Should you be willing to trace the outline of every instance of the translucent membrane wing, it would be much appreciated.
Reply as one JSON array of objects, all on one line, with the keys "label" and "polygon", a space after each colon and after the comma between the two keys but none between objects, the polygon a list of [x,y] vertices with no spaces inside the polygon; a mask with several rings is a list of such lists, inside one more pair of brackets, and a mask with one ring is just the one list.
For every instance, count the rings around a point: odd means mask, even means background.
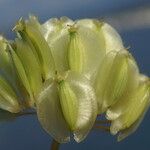
[{"label": "translucent membrane wing", "polygon": [[[76,26],[82,29],[88,30],[91,31],[83,34],[87,34],[88,37],[89,35],[89,39],[91,35],[89,34],[92,34],[95,39],[91,38],[92,41],[91,42],[95,42],[97,42],[95,43],[99,45],[93,45],[95,44],[93,43],[92,46],[91,52],[93,48],[97,49],[98,48],[100,52],[101,51],[105,52],[106,51],[105,44],[106,41],[104,40],[106,40],[103,34],[102,28],[103,24],[103,22],[101,22],[95,19],[79,19],[81,20],[77,20],[76,23],[77,25]],[[101,55],[101,59],[103,58]],[[95,46],[99,46],[97,47]]]},{"label": "translucent membrane wing", "polygon": [[138,120],[136,121],[134,121],[136,122],[132,124],[129,128],[122,130],[119,134],[117,138],[118,141],[120,141],[124,139],[130,135],[135,132],[140,125],[143,120],[145,115],[149,108],[150,104],[150,96],[149,99],[149,105],[148,103],[145,109],[142,113]]},{"label": "translucent membrane wing", "polygon": [[99,105],[99,112],[103,112],[110,106],[117,102],[124,94],[127,88],[128,78],[128,59],[129,55],[127,51],[123,50],[125,51],[118,51],[120,52],[114,51],[112,51],[106,55],[101,65],[100,66],[99,71],[96,78],[95,85],[96,93]]},{"label": "translucent membrane wing", "polygon": [[119,55],[117,59],[117,55],[116,58],[113,64],[113,70],[110,72],[112,73],[110,78],[110,82],[108,86],[109,88],[111,85],[111,89],[110,87],[107,92],[108,97],[107,98],[111,97],[111,100],[109,101],[104,101],[104,107],[107,106],[107,107],[116,102],[116,100],[118,100],[123,94],[125,90],[125,88],[127,84],[127,75],[128,71],[127,73],[128,65],[126,59],[123,55]]},{"label": "translucent membrane wing", "polygon": [[99,112],[103,111],[102,110],[102,105],[104,100],[103,97],[105,90],[106,88],[107,90],[107,84],[105,83],[109,82],[109,78],[111,69],[112,67],[113,61],[116,55],[116,53],[114,52],[109,53],[108,56],[107,54],[103,60],[96,78],[95,83],[96,95],[98,100]]},{"label": "translucent membrane wing", "polygon": [[103,35],[105,40],[104,39],[105,43],[105,47],[106,53],[107,53],[113,50],[114,51],[119,51],[123,49],[124,49],[124,47],[120,36],[116,30],[108,24],[107,23],[103,23],[102,28],[101,26],[101,31]]},{"label": "translucent membrane wing", "polygon": [[[75,95],[77,99],[75,99],[79,102],[75,102],[77,106],[74,108],[77,108],[77,110],[73,112],[78,113],[74,116],[77,116],[76,122],[74,126],[74,132],[73,130],[74,135],[74,139],[78,142],[80,142],[86,137],[93,125],[95,121],[97,114],[97,104],[94,91],[88,79],[87,79],[83,76],[73,72],[69,72],[68,75],[68,76],[65,81],[65,82],[69,84],[70,88]],[[70,105],[69,102],[68,104]],[[74,109],[73,107],[72,109]]]},{"label": "translucent membrane wing", "polygon": [[132,125],[139,119],[141,118],[138,118],[144,116],[142,115],[145,111],[149,105],[150,95],[150,85],[148,80],[146,78],[146,81],[140,84],[136,91],[130,99],[128,99],[128,104],[126,108],[128,110],[124,113],[118,118],[112,122],[111,128],[111,132],[112,134],[116,134],[119,131],[128,128]]},{"label": "translucent membrane wing", "polygon": [[61,17],[60,19],[54,18],[51,19],[47,21],[42,25],[41,29],[44,36],[47,42],[50,43],[54,40],[54,42],[56,38],[57,40],[57,35],[58,37],[62,29],[65,29],[69,26],[74,24],[74,22],[70,19],[66,17]]},{"label": "translucent membrane wing", "polygon": [[45,23],[42,26],[42,30],[45,38],[51,48],[52,53],[55,61],[56,69],[60,73],[69,69],[68,65],[67,52],[69,44],[70,38],[69,32],[68,31],[68,27],[73,24],[73,21],[67,18],[67,17],[63,17],[59,19],[55,18],[49,20]]},{"label": "translucent membrane wing", "polygon": [[15,44],[16,44],[16,48],[15,51],[21,62],[23,66],[28,80],[30,84],[31,89],[35,96],[37,94],[42,86],[42,78],[40,70],[40,68],[32,50],[26,41],[20,40],[21,39],[16,39]]},{"label": "translucent membrane wing", "polygon": [[12,58],[12,60],[13,62],[18,75],[20,80],[22,81],[22,83],[30,96],[30,100],[31,99],[29,103],[30,103],[31,106],[33,106],[34,102],[33,95],[30,85],[28,78],[23,65],[21,61],[16,53],[13,49],[10,50],[10,54]]},{"label": "translucent membrane wing", "polygon": [[15,93],[12,88],[4,78],[0,75],[0,108],[1,108],[10,112],[15,113],[19,112],[20,110],[19,104],[17,100],[17,97]]},{"label": "translucent membrane wing", "polygon": [[100,44],[99,49],[104,49],[106,53],[107,53],[111,51],[119,51],[123,49],[124,49],[124,47],[122,41],[122,40],[119,34],[113,27],[106,23],[101,21],[99,21],[95,19],[80,19],[82,20],[78,20],[77,24],[78,24],[83,27],[86,28],[92,29],[94,32],[95,28],[98,32],[99,36],[99,40]]},{"label": "translucent membrane wing", "polygon": [[55,36],[56,38],[58,33],[59,35],[59,32],[62,28],[62,24],[61,24],[59,19],[55,18],[51,18],[53,19],[50,19],[43,24],[42,23],[41,30],[43,35],[45,39],[48,43],[51,43],[51,40],[55,39]]},{"label": "translucent membrane wing", "polygon": [[21,37],[22,36],[25,34],[31,41],[35,48],[39,58],[41,65],[42,65],[43,77],[45,80],[53,76],[55,71],[55,67],[54,60],[52,55],[51,50],[43,35],[42,36],[41,26],[38,21],[34,16],[30,16],[29,20],[28,20],[25,22],[22,21],[22,20],[16,25],[15,30],[20,33]]},{"label": "translucent membrane wing", "polygon": [[63,71],[67,71],[69,68],[68,64],[67,53],[69,42],[70,38],[69,40],[69,35],[68,30],[64,29],[65,30],[60,31],[58,35],[49,42],[51,47],[52,53],[55,61],[56,69],[59,73],[62,73]]},{"label": "translucent membrane wing", "polygon": [[98,26],[102,25],[98,20],[92,19],[79,19],[81,20],[76,20],[76,22],[77,26],[78,26],[82,27],[87,28],[94,31],[94,29],[95,31],[98,25],[100,25]]},{"label": "translucent membrane wing", "polygon": [[137,88],[139,84],[139,71],[138,67],[136,63],[132,57],[131,55],[128,59],[128,75],[127,86],[123,96],[119,101],[110,107],[107,111],[106,116],[108,120],[113,120],[117,118],[126,111],[127,111],[128,99],[130,99],[130,98],[133,94]]},{"label": "translucent membrane wing", "polygon": [[[85,75],[86,75],[90,80],[92,75],[93,76],[97,69],[105,53],[105,51],[103,47],[103,40],[101,40],[101,38],[97,29],[97,27],[94,23],[90,23],[93,22],[89,20],[89,24],[92,24],[92,28],[87,25],[84,26],[81,19],[81,21],[77,21],[76,24],[71,27],[70,26],[69,32],[70,30],[70,44],[68,52],[69,56],[69,65],[71,70],[76,71],[81,73],[81,72]],[[87,22],[88,22],[88,20],[84,20]]]},{"label": "translucent membrane wing", "polygon": [[43,88],[39,94],[37,98],[37,110],[38,118],[43,128],[57,141],[61,143],[64,143],[69,142],[70,138],[70,133],[69,128],[65,120],[64,119],[61,108],[60,103],[57,87],[55,82],[51,80],[47,80]]}]

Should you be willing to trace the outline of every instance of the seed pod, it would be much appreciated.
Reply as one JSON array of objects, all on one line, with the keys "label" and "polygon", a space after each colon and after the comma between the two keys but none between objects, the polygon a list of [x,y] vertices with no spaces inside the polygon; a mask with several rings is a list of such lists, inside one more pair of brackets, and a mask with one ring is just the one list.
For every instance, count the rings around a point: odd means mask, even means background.
[{"label": "seed pod", "polygon": [[123,97],[120,98],[115,104],[110,106],[106,113],[106,118],[109,120],[113,120],[117,118],[123,113],[128,110],[126,108],[127,106],[125,105],[128,105],[128,99],[130,99],[133,94],[136,90],[139,84],[139,71],[138,67],[136,63],[130,54],[131,59],[128,59],[129,64],[128,69],[128,78],[126,90]]},{"label": "seed pod", "polygon": [[[82,141],[87,135],[89,131],[92,127],[95,121],[97,114],[97,103],[95,97],[95,95],[93,89],[90,84],[89,80],[88,80],[83,76],[73,72],[68,72],[66,77],[62,77],[57,79],[57,83],[56,85],[56,81],[51,81],[51,84],[48,84],[47,88],[45,88],[41,92],[38,97],[37,104],[37,109],[39,121],[40,121],[44,129],[53,136],[53,138],[59,142],[63,143],[64,142],[68,142],[70,138],[69,134],[72,132],[74,136],[74,139],[78,142]],[[55,129],[53,128],[55,125]]]},{"label": "seed pod", "polygon": [[48,44],[42,34],[42,32],[40,28],[41,26],[38,21],[34,16],[30,16],[29,20],[26,21],[20,20],[17,25],[16,25],[14,29],[18,32],[19,36],[20,36],[26,40],[32,42],[33,45],[35,49],[37,54],[34,55],[37,55],[40,63],[42,67],[42,71],[43,79],[45,80],[53,76],[54,76],[55,71],[55,67],[54,60],[52,55],[51,50]]},{"label": "seed pod", "polygon": [[42,79],[40,70],[40,66],[39,66],[35,56],[34,55],[33,51],[32,50],[26,41],[20,40],[21,39],[17,39],[15,40],[16,48],[14,48],[15,51],[23,66],[28,80],[33,94],[34,96],[38,93],[42,86]]},{"label": "seed pod", "polygon": [[[118,135],[117,140],[120,141],[124,139],[136,131],[139,126],[143,120],[147,111],[148,111],[150,105],[150,101],[149,104],[148,102],[147,105],[139,117],[130,127],[120,131]],[[150,96],[149,95],[149,100],[150,100]]]},{"label": "seed pod", "polygon": [[[84,73],[88,73],[90,77],[92,67],[95,72],[96,67],[95,65],[96,63],[97,66],[100,62],[100,58],[97,56],[102,56],[102,51],[104,52],[103,48],[100,47],[103,45],[98,32],[96,31],[97,29],[96,25],[94,24],[93,20],[87,19],[93,25],[92,28],[83,27],[82,24],[82,20],[78,20],[77,22],[73,22],[73,21],[65,17],[63,17],[59,20],[56,18],[50,20],[44,24],[43,25],[43,31],[45,38],[49,44],[52,50],[52,53],[54,57],[57,71],[60,72],[68,70],[70,65],[68,67],[68,61],[66,56],[68,55],[67,52],[68,47],[70,47],[74,49],[74,46],[79,48],[79,52],[80,50],[80,44],[83,49],[83,52],[85,48],[88,57],[87,58],[87,64],[83,63],[83,67],[84,65],[86,67],[82,69]],[[77,31],[79,39],[76,40],[80,42],[78,43],[77,41],[77,45],[72,45],[70,34],[69,32],[71,32],[72,28],[75,28],[73,26],[77,27]],[[80,64],[78,62],[74,62],[69,56],[69,62],[71,62],[71,66],[76,63]],[[74,56],[74,50],[73,52],[73,58],[77,59]],[[97,61],[95,64],[94,61]],[[94,65],[94,67],[93,68],[93,63]]]},{"label": "seed pod", "polygon": [[69,66],[71,70],[76,72],[81,73],[83,72],[86,66],[87,60],[86,49],[82,43],[80,37],[77,33],[71,33],[70,37],[71,41],[70,40],[70,45],[68,53]]},{"label": "seed pod", "polygon": [[21,109],[17,100],[17,96],[11,86],[1,75],[0,73],[0,108],[1,108],[8,111],[12,113],[16,113],[20,111]]},{"label": "seed pod", "polygon": [[68,30],[69,26],[73,24],[74,22],[68,18],[66,17],[61,17],[60,19],[54,18],[51,19],[46,22],[42,25],[42,28],[43,34],[46,40],[51,48],[52,54],[54,58],[57,72],[59,73],[63,73],[63,72],[68,70],[69,69],[67,57],[67,52],[69,44],[70,38],[70,36]]},{"label": "seed pod", "polygon": [[17,73],[19,77],[22,82],[22,83],[27,91],[30,97],[29,104],[31,106],[35,105],[34,104],[34,100],[32,91],[30,85],[28,78],[23,65],[21,61],[16,53],[12,48],[10,45],[10,49],[9,51],[13,62]]},{"label": "seed pod", "polygon": [[[45,23],[42,25],[41,29],[44,36],[46,40],[51,48],[53,56],[55,61],[56,67],[57,72],[62,73],[63,71],[67,71],[69,68],[73,71],[81,72],[85,74],[88,78],[94,80],[94,77],[92,77],[95,73],[102,59],[106,52],[113,50],[117,50],[118,51],[122,49],[123,45],[120,37],[118,33],[111,26],[106,23],[98,21],[99,20],[89,19],[85,19],[77,20],[74,22],[66,17],[63,17],[59,19],[55,18],[49,20]],[[66,57],[68,54],[68,61],[67,63],[67,57]],[[67,51],[68,47],[69,49],[67,53]],[[77,34],[72,34],[72,33],[76,33]],[[69,61],[69,67],[68,64]],[[74,35],[76,36],[71,36]]]},{"label": "seed pod", "polygon": [[70,86],[66,81],[62,80],[61,82],[60,80],[59,86],[59,90],[60,102],[62,109],[62,111],[64,115],[65,119],[69,126],[72,131],[76,130],[76,123],[77,119],[78,107],[77,109],[78,105],[78,101],[77,98],[75,94],[72,90]]},{"label": "seed pod", "polygon": [[77,20],[74,25],[70,26],[70,44],[68,54],[69,66],[71,70],[76,71],[80,73],[84,73],[89,79],[93,81],[95,77],[94,75],[98,68],[105,54],[113,50],[114,51],[119,51],[123,49],[123,46],[122,41],[118,33],[111,26],[106,23],[98,21],[99,20],[85,19],[80,19],[82,20]]},{"label": "seed pod", "polygon": [[[131,78],[131,74],[135,77],[138,77],[136,76],[138,73],[138,68],[136,67],[133,67],[133,64],[136,66],[134,61],[128,52],[124,50],[121,51],[117,52],[118,51],[113,51],[107,54],[103,60],[103,61],[99,68],[96,79],[95,84],[96,93],[98,101],[99,107],[99,113],[106,111],[106,109],[114,104],[119,100],[128,95],[129,92],[130,94],[130,90],[132,90],[137,86],[138,82],[136,79],[134,83],[133,81],[134,85],[131,85]],[[135,72],[134,74],[131,73]]]},{"label": "seed pod", "polygon": [[24,94],[22,93],[24,93],[19,85],[20,84],[19,82],[19,78],[18,80],[17,74],[14,68],[15,68],[11,57],[9,51],[9,40],[8,42],[5,38],[1,37],[0,40],[0,73],[2,77],[6,80],[9,85],[11,85],[12,88],[16,94],[19,100],[23,100],[24,98]]},{"label": "seed pod", "polygon": [[[140,118],[138,117],[143,117],[145,113],[145,112],[149,106],[150,102],[150,82],[148,78],[147,79],[146,77],[144,82],[142,78],[142,80],[137,89],[130,99],[128,99],[128,106],[127,104],[125,109],[128,110],[124,112],[121,116],[114,120],[113,121],[111,125],[111,132],[112,134],[116,134],[119,131],[130,128],[135,122],[138,123]],[[130,132],[125,135],[127,136]],[[133,130],[132,128],[131,132]]]},{"label": "seed pod", "polygon": [[70,132],[69,127],[64,119],[64,117],[62,113],[57,87],[57,83],[51,79],[50,79],[45,82],[41,91],[37,97],[37,101],[36,102],[38,119],[42,126],[46,131],[48,133],[57,141],[61,143],[64,143],[69,142],[70,138]]},{"label": "seed pod", "polygon": [[76,123],[75,125],[75,129],[73,133],[74,135],[74,139],[78,142],[80,142],[85,139],[85,138],[93,126],[96,118],[97,116],[97,103],[93,87],[91,85],[90,81],[82,75],[78,74],[74,72],[70,72],[67,77],[65,81],[69,83],[72,90],[75,94],[77,98],[78,102],[78,107],[77,105],[78,110]]},{"label": "seed pod", "polygon": [[92,27],[88,28],[90,27],[83,26],[82,20],[80,20],[75,22],[77,23],[72,26],[71,25],[69,30],[70,34],[70,42],[68,52],[68,60],[70,69],[73,71],[84,74],[88,79],[92,79],[92,77],[96,71],[105,53],[105,49],[102,48],[103,42],[100,37],[98,32],[97,27],[94,23],[93,20],[89,20],[89,24],[90,22],[92,25]]}]

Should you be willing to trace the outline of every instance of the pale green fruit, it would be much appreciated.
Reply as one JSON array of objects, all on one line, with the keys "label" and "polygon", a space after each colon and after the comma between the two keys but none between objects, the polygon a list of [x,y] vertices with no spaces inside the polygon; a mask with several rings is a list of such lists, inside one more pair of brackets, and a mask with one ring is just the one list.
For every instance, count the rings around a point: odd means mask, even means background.
[{"label": "pale green fruit", "polygon": [[60,80],[59,87],[59,92],[60,102],[62,109],[62,111],[64,115],[65,119],[69,126],[72,131],[76,130],[76,123],[78,115],[77,116],[78,112],[78,100],[76,94],[72,90],[70,86],[66,81],[62,80],[61,82]]},{"label": "pale green fruit", "polygon": [[18,86],[19,81],[17,77],[16,73],[14,69],[14,67],[9,51],[9,43],[4,37],[0,37],[0,73],[2,77],[6,80],[9,85],[11,85],[12,88],[20,100],[23,99],[22,96],[20,88]]},{"label": "pale green fruit", "polygon": [[[51,48],[52,54],[54,58],[57,72],[61,73],[70,69],[73,71],[77,71],[79,73],[83,73],[87,77],[93,81],[95,73],[103,58],[105,54],[109,51],[114,50],[118,51],[124,48],[120,37],[118,33],[109,25],[107,23],[101,22],[95,19],[84,19],[73,21],[66,17],[63,17],[59,19],[53,18],[49,20],[41,26],[41,29],[44,36],[46,40]],[[74,36],[71,35],[76,35]]]},{"label": "pale green fruit", "polygon": [[65,143],[69,141],[70,139],[70,132],[69,127],[64,119],[64,117],[62,113],[59,96],[58,94],[57,83],[51,79],[50,79],[46,81],[41,91],[37,97],[37,104],[36,102],[37,110],[38,120],[39,120],[42,126],[46,131],[48,133],[57,141],[61,143]]},{"label": "pale green fruit", "polygon": [[128,69],[128,78],[127,83],[126,90],[123,96],[123,97],[120,98],[115,104],[110,106],[106,113],[106,118],[109,120],[113,120],[117,118],[123,113],[126,111],[127,111],[128,99],[130,99],[131,98],[133,94],[136,90],[139,85],[139,70],[137,65],[132,56],[131,55],[131,59],[128,59],[129,64]]},{"label": "pale green fruit", "polygon": [[79,73],[83,73],[85,68],[88,66],[86,66],[87,60],[87,56],[86,49],[81,40],[79,35],[76,33],[71,33],[70,38],[71,39],[68,53],[69,66],[71,70]]},{"label": "pale green fruit", "polygon": [[30,97],[29,104],[31,106],[35,105],[34,104],[34,99],[31,87],[30,88],[30,84],[26,73],[23,65],[21,61],[15,51],[10,47],[10,51],[9,51],[13,62],[17,73],[19,77],[19,78],[22,82],[22,83],[27,91]]},{"label": "pale green fruit", "polygon": [[[104,44],[103,38],[102,37],[99,32],[98,28],[94,21],[95,20],[86,19],[84,20],[77,20],[74,25],[70,26],[70,28],[68,29],[70,33],[70,40],[68,52],[68,59],[70,70],[80,73],[84,74],[87,78],[92,80],[95,73],[102,59],[105,54],[105,50],[103,46]],[[87,26],[82,24],[84,23],[82,22],[87,22]],[[88,21],[89,23],[91,25],[88,25]]]},{"label": "pale green fruit", "polygon": [[147,105],[140,116],[139,117],[130,127],[120,131],[118,135],[117,140],[120,141],[124,139],[136,131],[139,126],[143,120],[147,111],[148,111],[150,104],[149,102]]},{"label": "pale green fruit", "polygon": [[70,133],[73,133],[74,137],[74,139],[78,142],[82,141],[87,135],[92,127],[95,121],[97,114],[97,104],[93,88],[91,86],[90,81],[83,76],[78,74],[74,72],[67,72],[66,76],[65,77],[63,76],[56,79],[45,83],[47,84],[41,92],[37,98],[37,106],[38,118],[41,123],[43,127],[48,133],[52,135],[54,139],[61,143],[68,142],[70,138]]},{"label": "pale green fruit", "polygon": [[22,100],[23,98],[23,96],[22,96],[20,88],[18,86],[19,81],[17,77],[16,73],[14,69],[14,67],[9,51],[9,43],[4,37],[0,36],[0,75],[7,83],[8,84],[9,84],[16,94],[17,95],[17,99]]},{"label": "pale green fruit", "polygon": [[8,111],[12,113],[16,113],[20,111],[21,109],[18,102],[17,98],[18,98],[11,86],[1,75],[0,73],[0,108],[1,108]]},{"label": "pale green fruit", "polygon": [[[42,86],[42,78],[40,70],[40,66],[39,66],[35,56],[34,55],[34,54],[30,46],[26,41],[18,39],[16,39],[15,42],[16,48],[14,48],[14,50],[16,53],[16,54],[20,60],[22,64],[26,74],[28,80],[33,94],[34,96],[38,93]],[[24,80],[23,78],[21,81]],[[18,72],[20,72],[19,69]]]},{"label": "pale green fruit", "polygon": [[51,48],[52,54],[54,58],[57,72],[59,73],[63,73],[63,71],[67,71],[69,69],[67,56],[67,52],[69,44],[70,39],[70,35],[68,31],[69,26],[73,24],[74,22],[68,18],[66,17],[61,17],[60,19],[54,18],[51,19],[47,21],[43,24],[41,28],[42,28],[43,34],[46,40]]},{"label": "pale green fruit", "polygon": [[[70,44],[70,35],[69,31],[73,29],[70,28],[73,28],[74,25],[80,26],[80,21],[77,21],[77,24],[68,18],[67,17],[63,17],[59,19],[55,18],[51,19],[42,25],[44,31],[43,32],[45,38],[49,44],[52,50],[52,54],[53,54],[56,65],[56,69],[59,73],[60,72],[68,70],[70,65],[68,67],[68,57],[67,59],[68,52],[67,50]],[[102,40],[96,39],[99,37],[98,34],[97,32],[96,34],[96,26],[93,22],[93,29],[90,29],[86,28],[82,30],[82,27],[79,29],[82,37],[82,41],[86,41],[88,42],[84,44],[89,44],[85,47],[89,48],[87,51],[89,51],[88,58],[89,58],[89,55],[95,59],[88,59],[88,63],[89,62],[93,64],[93,61],[91,60],[98,60],[94,58],[96,57],[98,58],[96,54],[93,49],[93,54],[92,56],[92,50],[90,54],[90,48],[95,49],[97,49],[97,52],[99,52],[99,47],[104,44],[102,44],[98,42]],[[76,58],[75,57],[75,62],[70,58],[69,60],[71,61],[71,59],[73,63],[78,63],[79,64],[76,60]],[[85,35],[87,32],[89,35],[87,38]],[[91,47],[88,47],[90,46],[89,42],[93,43],[92,44]],[[80,44],[80,38],[76,40],[79,41]],[[88,64],[85,66],[88,67]],[[78,48],[78,44],[77,42],[77,46]],[[93,46],[94,44],[95,46],[94,48]],[[84,66],[86,65],[84,64],[83,64]],[[86,69],[87,68],[83,69],[86,70]],[[93,41],[94,43],[91,42]],[[79,48],[80,50],[80,45]],[[74,46],[73,49],[74,51]],[[84,47],[83,48],[86,50]],[[96,46],[95,44],[96,42]],[[83,32],[83,35],[82,33]]]},{"label": "pale green fruit", "polygon": [[123,49],[123,44],[120,35],[109,25],[107,23],[101,22],[95,19],[80,19],[82,20],[77,20],[74,25],[70,26],[70,43],[68,53],[69,66],[71,70],[85,74],[92,82],[95,78],[95,75],[100,64],[105,54],[113,50],[114,51],[119,51]]},{"label": "pale green fruit", "polygon": [[91,86],[91,82],[85,77],[74,72],[70,72],[67,77],[65,81],[70,85],[70,87],[76,96],[78,101],[77,110],[77,119],[74,128],[75,129],[73,133],[74,135],[74,139],[78,142],[80,142],[85,139],[89,132],[92,128],[96,119],[97,115],[97,103],[95,93],[93,87]]},{"label": "pale green fruit", "polygon": [[[137,127],[136,125],[141,122],[140,118],[141,119],[140,117],[143,117],[150,104],[150,82],[148,78],[146,77],[145,76],[145,81],[143,81],[143,77],[142,76],[142,80],[139,86],[130,99],[128,99],[128,104],[126,104],[126,111],[120,116],[116,119],[112,121],[111,128],[110,127],[111,131],[112,134],[116,134],[119,131],[123,131],[121,130],[128,129],[129,127],[129,130],[125,131],[125,132],[127,135],[124,134],[121,138],[125,138],[123,136],[126,136],[132,131],[134,131],[133,129]],[[130,127],[133,128],[130,132],[130,129]]]},{"label": "pale green fruit", "polygon": [[[14,29],[18,32],[19,36],[20,36],[24,39],[31,42],[35,49],[34,50],[35,57],[37,58],[38,55],[38,63],[39,61],[41,66],[42,71],[43,79],[46,80],[51,77],[54,76],[55,70],[55,65],[54,60],[52,55],[51,50],[42,33],[41,27],[36,17],[30,15],[29,20],[24,21],[22,20],[19,21],[17,25],[16,25]],[[35,51],[36,49],[36,53]]]},{"label": "pale green fruit", "polygon": [[[137,80],[134,82],[131,81],[131,77],[133,79],[138,73],[138,69],[133,59],[126,49],[121,51],[112,51],[107,54],[103,60],[102,63],[99,68],[96,78],[94,86],[95,87],[97,99],[99,107],[99,113],[101,113],[107,110],[107,108],[111,106],[117,102],[117,101],[122,99],[123,97],[129,95],[126,93],[128,93],[137,86],[138,82]],[[134,83],[134,85],[131,84]]]}]

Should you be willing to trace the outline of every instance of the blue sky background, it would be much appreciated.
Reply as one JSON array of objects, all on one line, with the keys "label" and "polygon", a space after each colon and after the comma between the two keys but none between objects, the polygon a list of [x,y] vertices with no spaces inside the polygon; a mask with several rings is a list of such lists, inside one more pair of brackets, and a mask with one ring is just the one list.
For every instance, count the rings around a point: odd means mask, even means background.
[{"label": "blue sky background", "polygon": [[0,0],[0,32],[8,35],[10,32],[16,21],[21,17],[27,17],[29,13],[30,14],[34,14],[37,15],[42,22],[45,21],[51,17],[55,17],[66,16],[73,18],[71,19],[90,17],[94,17],[94,18],[98,17],[102,17],[113,13],[122,11],[127,9],[131,9],[140,6],[150,3],[150,1],[148,0]]},{"label": "blue sky background", "polygon": [[[30,14],[34,14],[38,16],[42,23],[51,17],[55,17],[66,16],[73,18],[71,19],[90,17],[94,18],[107,16],[127,10],[131,10],[137,7],[140,7],[146,5],[150,5],[150,0],[0,0],[0,32],[4,35],[9,38],[13,37],[11,30],[17,20],[21,17],[26,17]],[[26,116],[28,117],[19,118],[15,121],[11,123],[0,123],[0,150],[49,150],[51,139],[51,137],[45,133],[39,124],[36,117],[32,116]],[[92,132],[85,141],[79,144],[73,142],[61,146],[62,150],[114,150],[150,150],[150,140],[149,136],[150,130],[150,111],[149,111],[141,125],[135,133],[125,140],[117,144],[115,137],[105,133],[101,132]],[[137,30],[123,31],[120,33],[123,39],[124,43],[126,47],[131,46],[131,52],[136,59],[140,68],[141,72],[146,74],[150,76],[150,27],[148,28],[142,28]]]}]

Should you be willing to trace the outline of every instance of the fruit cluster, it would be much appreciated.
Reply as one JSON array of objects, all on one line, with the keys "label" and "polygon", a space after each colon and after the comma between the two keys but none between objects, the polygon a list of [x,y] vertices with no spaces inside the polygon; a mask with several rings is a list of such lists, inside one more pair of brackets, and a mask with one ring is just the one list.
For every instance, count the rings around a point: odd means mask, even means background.
[{"label": "fruit cluster", "polygon": [[124,47],[121,39],[118,33],[107,23],[93,19],[84,19],[73,21],[66,17],[58,19],[54,18],[49,20],[44,24],[40,24],[35,16],[30,16],[28,20],[20,19],[17,23],[13,30],[18,34],[14,41],[8,41],[2,37],[0,39],[0,108],[11,113],[18,113],[31,108],[36,109],[38,118],[42,126],[54,139],[60,143],[64,143],[70,141],[70,134],[73,134],[74,139],[78,142],[82,141],[93,127],[98,114],[104,114],[111,123],[109,129],[110,133],[115,134],[119,133],[118,139],[120,140],[126,137],[137,128],[150,104],[150,82],[149,78],[141,74],[133,57]]}]

